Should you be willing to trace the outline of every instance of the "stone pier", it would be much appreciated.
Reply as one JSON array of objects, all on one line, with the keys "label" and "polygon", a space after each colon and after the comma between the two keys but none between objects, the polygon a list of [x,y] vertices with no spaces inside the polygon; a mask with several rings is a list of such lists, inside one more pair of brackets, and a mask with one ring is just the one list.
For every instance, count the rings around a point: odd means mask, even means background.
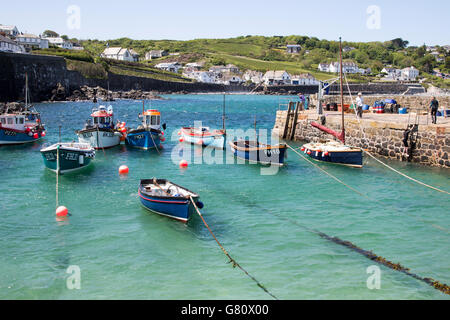
[{"label": "stone pier", "polygon": [[[408,122],[414,125],[416,114],[382,114],[364,113],[363,118],[358,121],[353,113],[345,113],[346,144],[363,148],[376,155],[396,160],[407,161],[404,152],[403,138]],[[425,165],[450,168],[450,118],[438,117],[438,124],[432,124],[428,114],[419,114],[416,147],[413,152],[411,161]],[[300,112],[296,123],[294,140],[299,141],[315,142],[326,140],[335,138],[311,126],[312,120],[321,123],[315,110]],[[339,133],[341,129],[341,112],[325,111],[325,126]],[[273,133],[282,137],[288,112],[282,110],[277,112]]]}]

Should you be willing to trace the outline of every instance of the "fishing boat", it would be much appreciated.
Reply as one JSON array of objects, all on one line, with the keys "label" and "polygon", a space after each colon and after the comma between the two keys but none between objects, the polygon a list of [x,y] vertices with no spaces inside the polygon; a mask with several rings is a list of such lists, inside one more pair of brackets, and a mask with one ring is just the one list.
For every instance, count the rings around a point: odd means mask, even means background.
[{"label": "fishing boat", "polygon": [[114,115],[112,106],[107,107],[103,106],[99,106],[98,108],[93,108],[90,120],[87,120],[85,127],[81,130],[76,131],[77,136],[80,143],[88,143],[96,149],[104,149],[113,147],[119,145],[123,135],[114,124]]},{"label": "fishing boat", "polygon": [[259,141],[243,140],[239,140],[237,141],[230,141],[229,144],[233,153],[236,157],[241,159],[246,160],[252,163],[256,163],[268,165],[275,165],[284,166],[284,160],[287,148],[286,144],[271,145],[260,143]]},{"label": "fishing boat", "polygon": [[199,195],[185,188],[171,182],[165,179],[145,179],[140,181],[138,193],[142,205],[147,209],[158,214],[172,218],[187,223],[195,209],[193,204],[191,198],[200,209],[204,206],[199,200]]},{"label": "fishing boat", "polygon": [[208,127],[182,127],[179,133],[180,137],[181,135],[180,141],[202,146],[205,147],[211,147],[219,149],[224,149],[226,145],[226,136],[225,119],[226,119],[225,112],[225,94],[223,100],[223,111],[222,118],[223,128],[219,130],[212,130]]},{"label": "fishing boat", "polygon": [[[306,153],[310,157],[315,160],[325,162],[360,168],[363,167],[362,149],[360,148],[349,146],[345,144],[345,128],[344,107],[341,107],[342,122],[341,123],[341,132],[339,133],[322,125],[315,122],[310,123],[312,126],[324,132],[333,136],[339,140],[337,141],[330,141],[315,143],[309,143],[302,146],[302,151]],[[340,41],[340,90],[341,106],[344,106],[343,91],[342,45],[341,38]]]},{"label": "fishing boat", "polygon": [[[150,109],[146,111],[143,110],[142,114],[139,114],[139,118],[143,119],[142,122],[136,129],[132,129],[127,132],[125,140],[127,145],[128,145],[146,150],[154,148],[160,148],[161,141],[165,139],[163,136],[163,131],[161,130],[161,115],[159,111],[154,109]],[[163,124],[162,128],[165,129],[165,124]]]},{"label": "fishing boat", "polygon": [[40,115],[32,106],[28,105],[28,98],[29,94],[28,89],[28,76],[26,76],[25,95],[25,105],[16,104],[15,108],[10,107],[10,106],[1,111],[0,116],[0,145],[12,145],[30,143],[37,141],[46,135],[44,126],[41,122]]},{"label": "fishing boat", "polygon": [[95,157],[95,149],[90,145],[85,143],[70,142],[66,143],[57,143],[42,149],[40,151],[43,157],[44,163],[47,168],[55,172],[62,174],[78,170],[88,166],[93,158]]}]

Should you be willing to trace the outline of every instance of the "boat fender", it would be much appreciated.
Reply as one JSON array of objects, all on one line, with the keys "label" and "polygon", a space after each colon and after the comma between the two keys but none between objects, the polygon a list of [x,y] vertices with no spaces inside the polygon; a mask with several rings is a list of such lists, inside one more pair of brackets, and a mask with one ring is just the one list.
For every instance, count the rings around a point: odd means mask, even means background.
[{"label": "boat fender", "polygon": [[84,165],[84,156],[80,154],[79,157],[79,163],[80,165]]},{"label": "boat fender", "polygon": [[203,202],[199,201],[198,202],[197,200],[196,205],[199,209],[202,209],[204,206]]}]

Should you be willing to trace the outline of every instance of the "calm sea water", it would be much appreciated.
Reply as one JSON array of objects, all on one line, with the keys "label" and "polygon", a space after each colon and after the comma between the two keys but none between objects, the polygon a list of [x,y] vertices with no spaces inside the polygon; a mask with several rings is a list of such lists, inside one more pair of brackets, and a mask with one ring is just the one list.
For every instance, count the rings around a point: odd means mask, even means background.
[{"label": "calm sea water", "polygon": [[[373,264],[370,260],[302,228],[298,224],[341,238],[409,268],[412,272],[450,284],[450,234],[449,197],[411,182],[368,159],[362,170],[326,165],[320,166],[370,197],[372,202],[345,188],[291,152],[284,167],[275,175],[261,175],[258,165],[192,164],[184,171],[171,161],[171,152],[179,142],[169,139],[180,127],[198,120],[212,127],[221,128],[222,95],[170,95],[165,101],[151,101],[151,107],[158,108],[167,127],[163,153],[130,149],[125,146],[98,152],[93,165],[79,172],[59,177],[59,204],[66,205],[72,215],[65,224],[55,221],[55,174],[45,168],[39,151],[43,145],[58,142],[58,126],[62,124],[62,141],[77,139],[73,131],[82,127],[93,106],[88,102],[41,104],[36,105],[48,130],[46,139],[30,146],[0,147],[0,258],[0,299],[266,299],[270,298],[238,269],[233,269],[197,215],[186,225],[151,213],[142,208],[136,194],[140,178],[167,178],[200,194],[205,207],[202,211],[206,220],[224,246],[236,260],[280,299],[449,299],[444,294],[417,280],[381,266],[381,289],[372,291],[367,288],[367,268]],[[227,128],[251,128],[256,114],[258,128],[272,129],[279,102],[285,101],[280,97],[233,95],[227,97]],[[390,161],[393,167],[434,186],[450,191],[450,171]],[[116,101],[111,103],[118,118],[129,126],[136,126],[142,105],[141,101]],[[81,289],[67,289],[68,267],[74,265],[81,269]],[[131,173],[125,178],[118,177],[118,166],[128,164]]]}]

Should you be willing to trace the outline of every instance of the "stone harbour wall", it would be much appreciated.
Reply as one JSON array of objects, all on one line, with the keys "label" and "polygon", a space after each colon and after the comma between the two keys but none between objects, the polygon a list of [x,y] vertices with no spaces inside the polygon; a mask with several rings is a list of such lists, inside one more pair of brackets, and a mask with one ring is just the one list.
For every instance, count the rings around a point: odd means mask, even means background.
[{"label": "stone harbour wall", "polygon": [[[366,149],[373,154],[391,159],[403,161],[407,161],[407,157],[404,154],[403,138],[406,127],[406,123],[378,121],[369,119],[361,119],[361,128],[358,120],[354,119],[345,119],[346,137],[346,144]],[[411,161],[425,165],[450,168],[450,126],[423,125],[419,125],[418,130],[416,147],[413,152]],[[299,114],[294,140],[298,141],[317,142],[321,140],[325,140],[334,139],[331,135],[325,133],[309,125],[313,121],[319,122],[316,115],[314,118],[305,114]],[[287,111],[277,111],[276,121],[273,130],[274,134],[283,135]],[[340,133],[341,127],[341,118],[337,116],[335,117],[327,117],[325,126]],[[364,134],[360,131],[362,126]]]}]

